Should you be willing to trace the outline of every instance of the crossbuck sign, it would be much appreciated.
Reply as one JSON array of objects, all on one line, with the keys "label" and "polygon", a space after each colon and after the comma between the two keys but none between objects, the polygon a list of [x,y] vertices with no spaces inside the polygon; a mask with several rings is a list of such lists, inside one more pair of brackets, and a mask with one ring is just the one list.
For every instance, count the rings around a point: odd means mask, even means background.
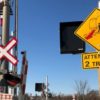
[{"label": "crossbuck sign", "polygon": [[3,58],[5,58],[9,61],[14,65],[15,65],[19,62],[18,61],[9,51],[17,44],[17,42],[16,38],[12,38],[8,43],[6,46],[4,46],[0,45],[0,60]]}]

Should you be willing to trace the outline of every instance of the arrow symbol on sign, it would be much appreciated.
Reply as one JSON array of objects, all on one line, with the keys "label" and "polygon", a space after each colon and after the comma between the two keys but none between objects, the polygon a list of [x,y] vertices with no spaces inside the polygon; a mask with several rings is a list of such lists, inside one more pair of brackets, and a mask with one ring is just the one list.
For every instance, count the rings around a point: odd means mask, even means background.
[{"label": "arrow symbol on sign", "polygon": [[9,53],[9,52],[17,43],[17,42],[16,38],[12,38],[8,43],[6,46],[1,46],[0,44],[0,59],[2,59],[4,57],[14,65],[15,65],[19,62],[18,61],[14,56]]}]

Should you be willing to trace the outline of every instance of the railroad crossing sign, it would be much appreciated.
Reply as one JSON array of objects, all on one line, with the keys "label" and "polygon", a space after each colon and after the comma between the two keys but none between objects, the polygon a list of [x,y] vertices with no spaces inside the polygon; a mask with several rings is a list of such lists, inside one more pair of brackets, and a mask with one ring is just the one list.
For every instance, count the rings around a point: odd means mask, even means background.
[{"label": "railroad crossing sign", "polygon": [[96,49],[99,51],[100,51],[100,9],[96,9],[98,8],[94,9],[86,19],[78,28],[75,32],[75,36],[76,35],[83,40],[91,45]]},{"label": "railroad crossing sign", "polygon": [[83,69],[90,69],[99,68],[100,66],[100,53],[96,52],[91,52],[93,53],[83,53],[82,56],[82,65]]},{"label": "railroad crossing sign", "polygon": [[5,58],[9,61],[14,65],[15,65],[19,62],[18,61],[14,56],[9,53],[10,50],[17,44],[17,40],[14,38],[13,38],[8,42],[9,43],[5,46],[0,45],[0,60],[3,58]]}]

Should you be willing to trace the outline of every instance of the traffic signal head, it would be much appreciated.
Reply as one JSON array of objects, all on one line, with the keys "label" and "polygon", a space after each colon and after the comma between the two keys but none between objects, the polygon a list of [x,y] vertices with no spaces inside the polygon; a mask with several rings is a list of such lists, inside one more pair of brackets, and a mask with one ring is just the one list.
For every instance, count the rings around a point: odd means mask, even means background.
[{"label": "traffic signal head", "polygon": [[7,83],[7,85],[13,87],[20,83],[21,83],[21,79],[19,77],[15,76],[12,74],[6,73],[8,74],[4,74],[4,76],[3,76]]},{"label": "traffic signal head", "polygon": [[61,54],[67,54],[65,53],[69,54],[71,53],[74,54],[81,53],[85,52],[85,42],[78,38],[74,33],[74,32],[82,22],[83,21],[77,21],[73,22],[61,22],[60,25],[60,50]]}]

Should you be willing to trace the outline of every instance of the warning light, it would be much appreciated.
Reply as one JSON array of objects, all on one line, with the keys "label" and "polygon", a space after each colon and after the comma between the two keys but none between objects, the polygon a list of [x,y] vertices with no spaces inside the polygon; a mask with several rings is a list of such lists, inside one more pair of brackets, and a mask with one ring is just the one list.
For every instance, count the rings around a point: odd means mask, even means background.
[{"label": "warning light", "polygon": [[7,85],[11,86],[12,87],[16,86],[17,84],[21,83],[21,79],[19,77],[9,73],[5,74],[3,75],[5,76],[3,76],[7,83]]}]

